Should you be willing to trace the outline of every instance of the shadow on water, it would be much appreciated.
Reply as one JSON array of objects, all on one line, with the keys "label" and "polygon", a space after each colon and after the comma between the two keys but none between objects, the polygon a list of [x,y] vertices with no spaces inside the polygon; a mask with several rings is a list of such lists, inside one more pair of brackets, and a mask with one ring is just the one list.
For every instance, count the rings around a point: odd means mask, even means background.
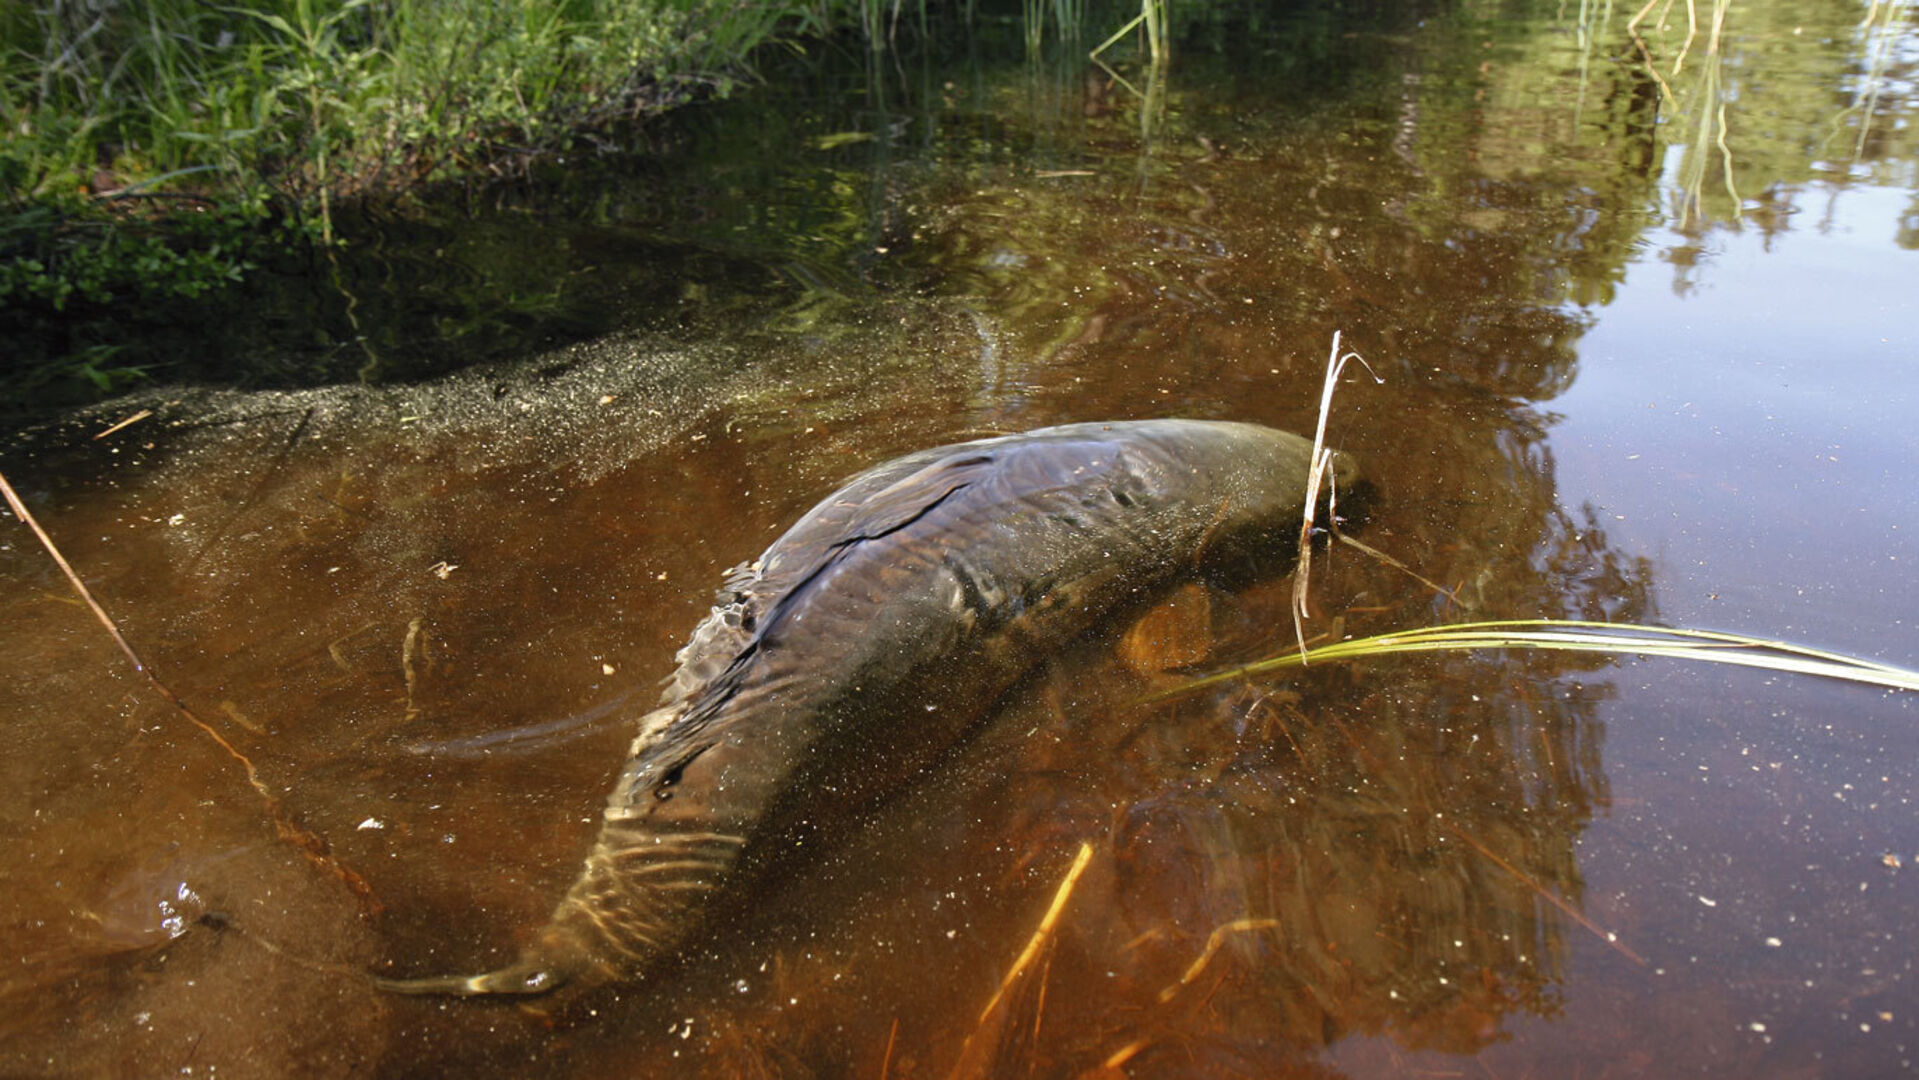
[{"label": "shadow on water", "polygon": [[[1182,674],[1287,647],[1287,583],[1208,597],[1177,642],[1116,626],[1043,663],[943,766],[773,882],[733,899],[687,952],[640,983],[524,1004],[401,999],[373,992],[361,972],[482,970],[509,956],[569,884],[630,731],[726,567],[753,556],[846,474],[918,446],[1071,420],[1166,415],[1234,417],[1309,432],[1325,343],[1342,328],[1385,379],[1343,387],[1334,432],[1382,489],[1366,535],[1446,591],[1339,548],[1316,570],[1317,632],[1356,634],[1478,615],[1657,621],[1671,569],[1657,551],[1619,539],[1619,516],[1562,489],[1552,410],[1581,376],[1581,343],[1640,255],[1664,193],[1661,89],[1629,57],[1622,15],[1607,24],[1312,11],[1279,17],[1248,3],[1176,26],[1177,65],[1156,90],[1135,61],[1115,60],[1144,98],[1079,62],[883,60],[778,72],[808,93],[681,118],[682,151],[645,167],[611,153],[561,182],[494,189],[469,218],[371,222],[351,273],[356,320],[318,349],[386,375],[426,337],[437,364],[475,340],[481,366],[381,385],[253,392],[167,387],[24,433],[5,449],[5,470],[159,675],[254,762],[283,809],[368,883],[360,896],[281,841],[235,763],[150,695],[19,529],[0,547],[0,704],[17,722],[0,776],[0,909],[23,961],[0,984],[5,1072],[449,1075],[1377,1076],[1506,1046],[1508,1069],[1563,1066],[1556,1044],[1583,1048],[1608,1076],[1665,1064],[1780,1076],[1828,1053],[1882,1075],[1900,1051],[1841,1049],[1811,1027],[1774,1045],[1733,1022],[1830,960],[1800,1013],[1860,999],[1911,1027],[1911,986],[1860,970],[1844,942],[1782,974],[1670,915],[1671,846],[1615,824],[1681,792],[1682,745],[1618,749],[1617,722],[1668,709],[1717,715],[1684,690],[1647,704],[1636,669],[1571,657],[1404,659],[1276,676],[1165,706],[1138,703]],[[1685,805],[1744,867],[1794,847],[1711,805]],[[525,320],[483,318],[419,285],[435,268]],[[1876,768],[1910,798],[1909,735],[1882,731]],[[1845,912],[1859,928],[1899,924],[1897,883]],[[1669,1000],[1712,1022],[1711,1039],[1657,1026]],[[1762,715],[1772,689],[1731,684]],[[1689,949],[1727,976],[1685,974]],[[1854,847],[1888,832],[1862,817]]]}]

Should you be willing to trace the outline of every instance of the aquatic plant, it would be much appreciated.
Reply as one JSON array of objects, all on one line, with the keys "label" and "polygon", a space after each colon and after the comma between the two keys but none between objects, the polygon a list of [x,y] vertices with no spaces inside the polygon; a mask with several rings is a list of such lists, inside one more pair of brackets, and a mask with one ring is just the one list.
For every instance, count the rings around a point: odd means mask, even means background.
[{"label": "aquatic plant", "polygon": [[1515,619],[1481,621],[1383,633],[1279,654],[1184,683],[1155,695],[1152,700],[1176,698],[1214,685],[1320,661],[1346,661],[1404,653],[1536,649],[1627,656],[1650,656],[1757,668],[1774,672],[1834,678],[1899,690],[1919,691],[1919,671],[1787,642],[1727,632],[1581,620]]},{"label": "aquatic plant", "polygon": [[[1318,486],[1323,476],[1330,478],[1331,452],[1325,449],[1326,430],[1340,376],[1351,360],[1373,370],[1358,353],[1341,351],[1341,332],[1335,331],[1325,370],[1312,454],[1312,471],[1300,531],[1300,554],[1291,603],[1297,649],[1192,680],[1149,697],[1150,701],[1168,700],[1219,684],[1325,660],[1354,660],[1401,653],[1530,649],[1602,654],[1653,656],[1759,668],[1776,672],[1837,678],[1894,689],[1919,691],[1919,671],[1781,641],[1728,632],[1589,620],[1533,619],[1487,620],[1390,632],[1309,648],[1305,634]],[[1402,563],[1340,533],[1335,503],[1329,530],[1335,537],[1441,591]]]}]

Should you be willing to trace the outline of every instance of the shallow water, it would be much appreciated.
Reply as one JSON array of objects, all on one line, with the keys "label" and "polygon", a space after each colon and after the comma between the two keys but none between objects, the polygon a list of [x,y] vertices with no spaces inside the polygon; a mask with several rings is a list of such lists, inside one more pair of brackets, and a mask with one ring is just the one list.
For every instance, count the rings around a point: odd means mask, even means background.
[{"label": "shallow water", "polygon": [[[498,194],[471,219],[389,227],[394,266],[433,266],[511,311],[507,324],[452,325],[425,288],[381,297],[407,318],[367,330],[368,359],[397,364],[421,324],[488,365],[410,384],[253,393],[170,386],[13,439],[4,470],[158,676],[259,775],[166,705],[124,660],[23,528],[1,537],[0,700],[12,722],[0,809],[1,912],[20,956],[1,983],[0,1058],[9,1074],[422,1075],[533,1070],[551,1075],[1900,1075],[1919,1051],[1913,960],[1919,743],[1911,695],[1663,660],[1480,655],[1382,660],[1249,681],[1161,706],[1139,700],[1177,676],[1124,663],[1115,626],[1040,666],[947,762],[808,860],[737,898],[685,954],[640,984],[524,1005],[384,997],[360,973],[474,970],[506,958],[568,885],[631,731],[720,579],[854,470],[922,445],[1073,420],[1161,415],[1233,417],[1309,432],[1333,331],[1381,377],[1348,371],[1330,428],[1380,488],[1363,537],[1448,593],[1344,548],[1315,565],[1316,632],[1357,634],[1472,617],[1576,616],[1725,629],[1915,664],[1919,445],[1906,431],[1919,383],[1919,180],[1909,7],[1737,7],[1716,48],[1643,26],[1649,67],[1617,10],[1463,8],[1410,15],[1272,14],[1232,5],[1185,27],[1163,82],[1121,59],[1131,89],[1060,55],[1030,66],[986,38],[972,58],[844,57],[777,73],[783,93],[691,112],[643,167],[615,154]],[[1209,668],[1288,647],[1287,583],[1213,598]],[[1058,896],[1059,918],[1017,964]]]}]

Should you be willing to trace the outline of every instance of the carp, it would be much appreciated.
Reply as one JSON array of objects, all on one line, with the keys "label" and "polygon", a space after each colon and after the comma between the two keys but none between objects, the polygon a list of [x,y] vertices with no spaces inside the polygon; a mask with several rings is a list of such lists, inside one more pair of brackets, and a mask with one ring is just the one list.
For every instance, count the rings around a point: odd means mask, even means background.
[{"label": "carp", "polygon": [[[1284,573],[1296,553],[1313,447],[1299,436],[1248,423],[1167,419],[1069,425],[921,450],[860,472],[808,512],[755,561],[730,570],[711,611],[681,650],[658,706],[642,718],[582,870],[545,925],[508,966],[482,974],[375,980],[385,990],[424,994],[541,994],[564,984],[634,978],[682,944],[713,897],[779,851],[809,844],[822,825],[870,806],[908,783],[959,742],[1024,673],[1077,638],[1187,582]],[[1350,487],[1358,470],[1348,455],[1333,457],[1335,487]]]}]

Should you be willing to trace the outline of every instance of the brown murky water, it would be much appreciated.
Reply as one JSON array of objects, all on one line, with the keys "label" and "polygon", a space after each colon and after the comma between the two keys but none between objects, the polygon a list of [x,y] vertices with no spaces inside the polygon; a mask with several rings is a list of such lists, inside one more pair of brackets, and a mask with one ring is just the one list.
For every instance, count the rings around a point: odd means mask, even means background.
[{"label": "brown murky water", "polygon": [[[687,952],[639,984],[529,1003],[397,999],[371,990],[361,973],[477,970],[509,956],[569,883],[631,732],[720,579],[852,471],[922,445],[1073,420],[1164,415],[1228,417],[1310,432],[1322,364],[1336,328],[1382,378],[1348,377],[1331,428],[1381,488],[1365,537],[1450,593],[1343,549],[1318,566],[1315,631],[1353,634],[1470,618],[1568,616],[1730,629],[1915,664],[1919,204],[1913,82],[1919,51],[1909,6],[1735,7],[1714,50],[1647,21],[1642,55],[1620,11],[1464,9],[1427,17],[1271,16],[1244,8],[1189,23],[1165,81],[1125,65],[1130,88],[1076,63],[883,67],[846,81],[824,68],[803,109],[727,106],[691,119],[685,159],[524,225],[627,328],[553,353],[417,385],[262,394],[167,388],[13,440],[5,471],[156,672],[234,751],[192,726],[134,673],[21,526],[0,537],[0,697],[6,716],[0,910],[17,955],[0,981],[0,1071],[14,1075],[1639,1076],[1882,1077],[1909,1073],[1918,1054],[1919,720],[1911,695],[1657,660],[1473,654],[1314,668],[1153,706],[1139,701],[1177,676],[1122,661],[1117,626],[1042,664],[947,762],[806,861],[727,903]],[[1213,598],[1206,669],[1288,647],[1287,583]],[[729,269],[640,297],[621,250],[669,241]]]}]

